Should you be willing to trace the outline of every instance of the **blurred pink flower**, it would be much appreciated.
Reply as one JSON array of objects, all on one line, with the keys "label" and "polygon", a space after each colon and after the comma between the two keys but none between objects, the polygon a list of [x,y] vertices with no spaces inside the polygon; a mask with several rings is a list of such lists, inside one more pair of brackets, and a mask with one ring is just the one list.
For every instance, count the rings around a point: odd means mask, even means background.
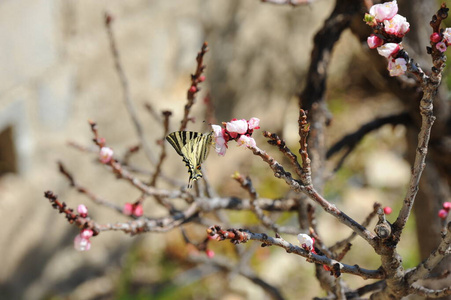
[{"label": "blurred pink flower", "polygon": [[81,217],[85,218],[86,217],[88,213],[88,209],[87,208],[84,204],[80,204],[77,209],[77,210]]},{"label": "blurred pink flower", "polygon": [[113,155],[113,150],[111,148],[107,147],[102,147],[100,150],[100,161],[103,163],[107,163],[112,159]]},{"label": "blurred pink flower", "polygon": [[79,234],[75,237],[74,242],[74,248],[78,251],[86,251],[90,250],[91,244],[89,238],[85,238],[80,234]]},{"label": "blurred pink flower", "polygon": [[215,151],[220,155],[224,156],[226,152],[227,146],[227,144],[224,136],[223,129],[221,126],[217,125],[212,125],[213,133],[214,131],[215,147]]}]

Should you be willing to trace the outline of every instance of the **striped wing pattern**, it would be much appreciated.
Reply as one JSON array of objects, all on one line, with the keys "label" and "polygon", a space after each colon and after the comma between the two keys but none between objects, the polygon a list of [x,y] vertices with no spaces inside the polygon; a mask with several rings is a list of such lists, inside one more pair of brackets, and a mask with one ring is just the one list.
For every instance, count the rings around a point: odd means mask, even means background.
[{"label": "striped wing pattern", "polygon": [[212,141],[212,133],[204,134],[198,132],[184,131],[177,131],[169,134],[166,138],[176,151],[182,158],[188,168],[189,176],[188,188],[192,188],[192,182],[202,177],[201,167],[201,163],[204,162],[208,155]]}]

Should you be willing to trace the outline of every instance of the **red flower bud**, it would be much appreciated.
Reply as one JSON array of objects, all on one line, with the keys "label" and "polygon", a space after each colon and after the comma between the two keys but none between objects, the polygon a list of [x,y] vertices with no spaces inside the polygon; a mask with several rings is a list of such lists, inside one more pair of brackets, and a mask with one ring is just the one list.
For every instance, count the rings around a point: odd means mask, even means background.
[{"label": "red flower bud", "polygon": [[441,209],[438,214],[439,218],[443,219],[447,219],[446,218],[448,214],[448,213],[445,209]]},{"label": "red flower bud", "polygon": [[384,207],[383,211],[384,209],[384,214],[388,215],[392,213],[392,208],[388,206],[386,207]]},{"label": "red flower bud", "polygon": [[430,39],[432,42],[437,43],[441,41],[442,39],[441,35],[439,33],[435,32],[431,34]]},{"label": "red flower bud", "polygon": [[451,202],[444,202],[443,205],[443,209],[447,212],[449,212],[451,208]]},{"label": "red flower bud", "polygon": [[197,89],[194,85],[190,87],[189,91],[190,93],[194,93],[198,90]]}]

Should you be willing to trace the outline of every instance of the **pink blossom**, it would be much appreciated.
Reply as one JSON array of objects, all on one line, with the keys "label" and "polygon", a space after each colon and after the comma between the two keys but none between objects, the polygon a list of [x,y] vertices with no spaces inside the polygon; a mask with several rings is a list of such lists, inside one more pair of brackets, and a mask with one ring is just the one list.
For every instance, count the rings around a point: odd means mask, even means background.
[{"label": "pink blossom", "polygon": [[305,234],[299,234],[298,233],[297,238],[302,247],[303,248],[310,251],[313,247],[314,242],[312,238],[309,235]]},{"label": "pink blossom", "polygon": [[438,214],[439,218],[444,219],[446,219],[448,215],[448,213],[445,209],[441,209]]},{"label": "pink blossom", "polygon": [[387,58],[396,54],[401,48],[399,44],[395,43],[387,43],[377,48],[378,53],[382,56],[387,57]]},{"label": "pink blossom", "polygon": [[133,211],[133,205],[130,203],[125,203],[123,208],[122,210],[123,214],[127,215],[131,215]]},{"label": "pink blossom", "polygon": [[388,206],[386,207],[384,207],[383,212],[384,210],[384,214],[388,215],[392,213],[392,208]]},{"label": "pink blossom", "polygon": [[367,42],[370,49],[374,49],[383,45],[384,42],[383,41],[381,38],[373,34],[371,34],[371,36],[367,38]]},{"label": "pink blossom", "polygon": [[107,147],[102,147],[100,150],[100,161],[103,163],[107,163],[112,159],[113,155],[113,150],[111,148]]},{"label": "pink blossom", "polygon": [[89,238],[85,238],[80,234],[79,234],[75,237],[74,242],[74,248],[78,251],[87,251],[90,249],[91,245]]},{"label": "pink blossom", "polygon": [[377,4],[372,6],[369,11],[370,15],[373,15],[378,22],[383,22],[384,20],[388,20],[392,18],[397,14],[398,10],[398,8],[396,0],[395,1],[382,3],[383,4]]},{"label": "pink blossom", "polygon": [[133,214],[134,216],[139,217],[143,215],[143,207],[141,203],[137,203],[134,207]]},{"label": "pink blossom", "polygon": [[83,229],[80,234],[81,237],[85,239],[88,239],[93,236],[93,231],[90,229]]},{"label": "pink blossom", "polygon": [[443,53],[444,52],[447,50],[447,46],[446,46],[445,42],[440,42],[436,44],[436,48],[441,52]]},{"label": "pink blossom", "polygon": [[451,207],[451,202],[444,202],[443,205],[443,209],[448,212],[450,211]]},{"label": "pink blossom", "polygon": [[398,76],[402,75],[406,72],[407,68],[406,64],[407,64],[406,60],[403,58],[398,58],[396,59],[389,59],[388,68],[391,77],[392,76]]},{"label": "pink blossom", "polygon": [[227,122],[226,124],[226,128],[232,138],[236,138],[238,134],[244,134],[247,132],[248,128],[248,124],[246,120],[242,119],[243,120],[232,120],[231,122]]},{"label": "pink blossom", "polygon": [[87,207],[83,204],[80,204],[77,209],[77,210],[80,215],[80,216],[84,218],[87,217],[88,211]]},{"label": "pink blossom", "polygon": [[248,124],[249,130],[257,129],[261,128],[259,126],[260,119],[253,117],[248,121]]},{"label": "pink blossom", "polygon": [[256,147],[256,143],[254,139],[253,138],[246,135],[243,135],[237,140],[238,146],[245,145],[245,146],[254,148]]},{"label": "pink blossom", "polygon": [[451,44],[451,28],[446,28],[443,32],[443,36],[446,41],[446,42],[448,45]]},{"label": "pink blossom", "polygon": [[212,125],[213,133],[214,131],[215,147],[215,151],[220,155],[224,156],[227,148],[227,144],[224,136],[222,127],[218,125]]},{"label": "pink blossom", "polygon": [[398,14],[393,17],[393,18],[388,20],[384,20],[384,30],[389,34],[395,35],[398,37],[403,37],[410,29],[410,24],[408,23],[406,18]]}]

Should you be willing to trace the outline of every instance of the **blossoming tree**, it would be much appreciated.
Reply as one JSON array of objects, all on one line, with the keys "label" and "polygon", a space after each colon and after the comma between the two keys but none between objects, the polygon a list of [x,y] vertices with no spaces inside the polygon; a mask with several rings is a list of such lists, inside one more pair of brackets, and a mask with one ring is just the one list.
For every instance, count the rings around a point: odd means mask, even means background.
[{"label": "blossoming tree", "polygon": [[[350,25],[351,16],[357,14],[361,7],[359,1],[337,1],[335,9],[317,36],[309,73],[311,81],[300,96],[299,121],[299,158],[277,134],[263,130],[263,135],[274,148],[283,154],[287,163],[280,163],[260,145],[258,147],[253,136],[264,122],[258,118],[235,119],[219,124],[211,124],[215,153],[224,156],[231,142],[247,148],[264,162],[275,177],[284,181],[295,194],[281,199],[264,199],[259,196],[250,178],[237,173],[233,177],[249,195],[248,199],[216,195],[206,178],[198,179],[193,189],[167,178],[173,189],[158,188],[157,178],[163,178],[166,149],[162,143],[159,159],[152,155],[158,147],[144,149],[155,166],[151,180],[147,183],[137,178],[131,169],[119,159],[99,134],[99,129],[94,122],[90,122],[94,142],[98,148],[99,162],[104,165],[120,179],[127,181],[143,194],[138,200],[117,205],[103,201],[78,184],[62,163],[59,169],[78,190],[98,204],[109,206],[130,217],[130,222],[100,224],[88,212],[89,205],[80,204],[75,212],[49,190],[45,194],[55,208],[65,215],[69,222],[79,227],[80,232],[74,239],[75,248],[84,252],[95,246],[94,238],[106,231],[122,231],[132,235],[181,229],[186,242],[205,254],[192,259],[196,263],[210,264],[230,272],[238,272],[264,289],[268,296],[274,299],[284,299],[287,295],[252,272],[226,262],[211,250],[210,244],[228,240],[236,245],[244,243],[258,243],[263,247],[281,247],[290,255],[295,256],[315,266],[316,277],[328,295],[323,299],[359,299],[369,294],[371,299],[399,299],[412,294],[434,298],[451,296],[451,288],[446,278],[450,271],[437,275],[432,272],[450,254],[451,234],[451,222],[447,222],[451,204],[446,198],[435,199],[441,206],[434,214],[442,225],[441,238],[421,263],[407,271],[402,264],[402,258],[397,249],[420,187],[420,179],[424,171],[435,118],[433,107],[439,88],[446,59],[445,52],[451,41],[451,28],[441,28],[442,22],[448,17],[448,9],[444,4],[431,19],[430,47],[426,48],[434,64],[430,71],[424,71],[404,49],[403,41],[410,28],[408,20],[398,13],[397,0],[368,7],[368,14],[360,16],[373,32],[367,38],[368,47],[387,59],[386,73],[406,81],[409,75],[416,91],[418,124],[417,141],[409,186],[398,211],[375,203],[373,211],[367,212],[367,218],[362,222],[353,219],[337,206],[331,203],[321,192],[324,174],[319,171],[324,160],[345,146],[351,148],[367,133],[385,124],[396,124],[404,122],[405,115],[391,116],[374,121],[362,130],[342,139],[326,153],[323,144],[327,115],[323,102],[325,75],[317,65],[326,63],[325,53],[335,44],[321,45],[321,37],[336,34],[330,40],[338,39],[339,34]],[[317,229],[316,209],[321,209],[353,231],[351,235],[331,246],[325,243]],[[197,56],[197,68],[192,76],[179,132],[186,131],[200,85],[205,79],[203,58],[207,51],[206,42]],[[221,224],[208,224],[202,214],[226,209],[247,210],[254,213],[265,232],[254,231],[248,223],[236,228],[224,215],[217,216]],[[350,241],[357,237],[365,241],[379,258],[380,267],[372,270],[361,265],[342,263],[351,248]],[[157,203],[167,210],[167,215],[159,218],[146,217],[142,204],[146,197],[154,197]],[[206,235],[204,240],[196,243],[189,239],[181,225],[193,222],[205,227]],[[118,72],[125,88],[126,83],[111,27],[111,18],[107,16],[106,23]],[[293,226],[274,221],[273,213],[282,211],[298,215],[299,225]],[[180,147],[191,146],[180,153],[189,164],[203,149],[185,141],[183,136]],[[352,289],[343,278],[342,273],[376,281]],[[139,125],[129,95],[124,95],[139,132]],[[265,0],[277,4],[303,5],[305,1]],[[173,199],[183,199],[187,203],[184,210],[176,209]],[[163,127],[167,136],[170,111],[163,113]],[[443,281],[440,288],[427,288],[425,281]],[[300,244],[296,245],[284,239],[286,235],[296,235]],[[388,222],[385,215],[397,213],[396,222]],[[368,227],[373,217],[378,219],[374,228]],[[201,169],[201,162],[193,167]]]}]

